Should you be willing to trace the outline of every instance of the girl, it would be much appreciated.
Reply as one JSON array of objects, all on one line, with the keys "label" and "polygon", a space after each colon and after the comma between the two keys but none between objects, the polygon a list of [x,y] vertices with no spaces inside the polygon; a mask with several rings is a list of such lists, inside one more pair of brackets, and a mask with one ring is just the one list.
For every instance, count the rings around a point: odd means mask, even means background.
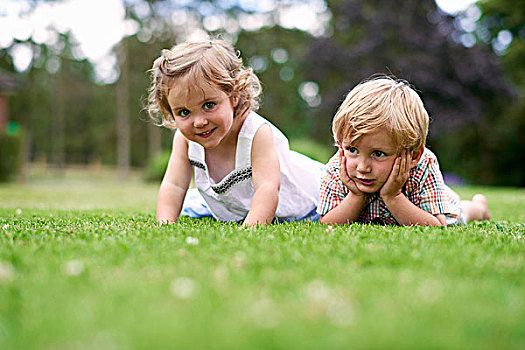
[{"label": "girl", "polygon": [[[159,190],[157,206],[157,219],[159,223],[171,223],[176,221],[180,214],[195,217],[212,216],[221,221],[242,221],[246,226],[271,223],[275,217],[280,220],[297,220],[317,217],[315,212],[319,195],[319,182],[323,165],[304,156],[290,150],[286,137],[269,122],[254,112],[258,107],[257,99],[261,91],[259,80],[250,68],[245,68],[231,45],[220,40],[214,41],[189,42],[177,45],[171,50],[162,50],[162,56],[155,60],[152,70],[152,84],[148,101],[150,114],[163,126],[176,128],[171,155],[165,175]],[[187,191],[193,174],[197,190]]]}]

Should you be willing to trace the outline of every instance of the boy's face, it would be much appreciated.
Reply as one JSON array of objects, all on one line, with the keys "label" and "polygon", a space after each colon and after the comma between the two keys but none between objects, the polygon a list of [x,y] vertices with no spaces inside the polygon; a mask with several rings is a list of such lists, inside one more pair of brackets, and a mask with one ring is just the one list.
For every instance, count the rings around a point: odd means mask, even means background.
[{"label": "boy's face", "polygon": [[348,174],[361,192],[370,194],[379,191],[387,180],[390,174],[397,156],[397,152],[398,148],[392,136],[386,130],[381,129],[361,136],[351,144],[344,140],[341,144],[346,162],[346,169]]}]

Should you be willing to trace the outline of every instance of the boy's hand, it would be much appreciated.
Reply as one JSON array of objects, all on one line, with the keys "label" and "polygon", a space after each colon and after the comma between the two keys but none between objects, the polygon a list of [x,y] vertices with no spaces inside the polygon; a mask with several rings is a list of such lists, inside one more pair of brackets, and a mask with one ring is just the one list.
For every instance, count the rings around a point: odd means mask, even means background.
[{"label": "boy's hand", "polygon": [[339,151],[340,177],[341,181],[350,191],[353,194],[357,196],[364,196],[365,194],[358,189],[355,183],[350,177],[348,174],[346,164],[346,157],[344,156],[344,152],[340,147]]},{"label": "boy's hand", "polygon": [[380,195],[383,199],[386,198],[392,198],[398,196],[402,191],[403,186],[407,181],[409,176],[411,161],[411,152],[405,149],[402,152],[400,156],[396,158],[391,172],[388,179],[382,187],[380,191]]}]

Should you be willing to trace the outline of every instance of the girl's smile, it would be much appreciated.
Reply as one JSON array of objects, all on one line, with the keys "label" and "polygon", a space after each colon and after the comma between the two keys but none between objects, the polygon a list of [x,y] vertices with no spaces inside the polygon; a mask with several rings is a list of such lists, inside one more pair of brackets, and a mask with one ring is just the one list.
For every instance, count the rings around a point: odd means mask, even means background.
[{"label": "girl's smile", "polygon": [[203,138],[207,138],[211,136],[212,134],[217,128],[214,128],[210,130],[205,132],[196,134],[198,136]]}]

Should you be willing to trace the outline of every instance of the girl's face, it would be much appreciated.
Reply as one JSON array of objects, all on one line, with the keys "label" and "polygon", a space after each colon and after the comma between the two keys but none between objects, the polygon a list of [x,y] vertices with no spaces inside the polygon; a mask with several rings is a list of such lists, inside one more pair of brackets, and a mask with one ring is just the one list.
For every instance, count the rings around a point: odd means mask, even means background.
[{"label": "girl's face", "polygon": [[198,143],[206,149],[212,149],[220,145],[223,140],[231,136],[233,122],[234,106],[229,96],[222,91],[207,84],[199,85],[188,82],[181,84],[175,84],[168,94],[168,102],[175,120],[177,127],[187,139]]},{"label": "girl's face", "polygon": [[346,169],[349,176],[355,183],[358,189],[362,192],[371,194],[379,191],[387,180],[390,174],[397,156],[397,146],[390,134],[385,130],[379,129],[378,131],[360,136],[355,142],[351,143],[342,142],[343,152],[346,159]]}]

